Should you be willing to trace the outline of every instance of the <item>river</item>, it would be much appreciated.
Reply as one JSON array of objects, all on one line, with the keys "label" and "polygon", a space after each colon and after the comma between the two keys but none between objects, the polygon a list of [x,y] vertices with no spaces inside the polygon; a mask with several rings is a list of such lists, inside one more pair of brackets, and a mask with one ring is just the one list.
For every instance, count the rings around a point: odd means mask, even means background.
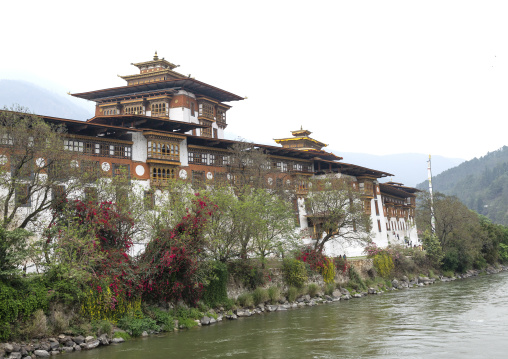
[{"label": "river", "polygon": [[260,315],[172,333],[131,340],[125,343],[84,352],[68,354],[71,359],[195,358],[371,358],[508,358],[508,271],[502,273],[446,283],[437,283],[431,286],[395,291],[353,300]]}]

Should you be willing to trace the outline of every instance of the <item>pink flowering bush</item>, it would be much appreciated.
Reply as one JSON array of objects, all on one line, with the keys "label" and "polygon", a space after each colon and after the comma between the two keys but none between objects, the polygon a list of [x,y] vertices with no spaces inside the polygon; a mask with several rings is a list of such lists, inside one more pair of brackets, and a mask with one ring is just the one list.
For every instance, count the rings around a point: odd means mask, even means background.
[{"label": "pink flowering bush", "polygon": [[149,243],[140,258],[140,265],[142,272],[143,298],[153,302],[182,300],[191,305],[195,305],[202,295],[203,285],[200,279],[200,264],[204,257],[205,239],[203,235],[204,226],[211,215],[216,211],[217,207],[213,204],[209,203],[207,198],[197,195],[187,213],[175,227],[161,230],[158,236]]}]

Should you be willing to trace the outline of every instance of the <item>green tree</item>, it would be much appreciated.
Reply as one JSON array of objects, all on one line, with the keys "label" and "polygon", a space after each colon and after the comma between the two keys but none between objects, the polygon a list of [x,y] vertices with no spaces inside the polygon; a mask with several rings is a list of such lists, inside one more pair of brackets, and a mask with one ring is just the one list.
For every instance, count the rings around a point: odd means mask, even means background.
[{"label": "green tree", "polygon": [[342,241],[348,243],[355,243],[367,244],[370,239],[370,232],[371,228],[370,217],[363,207],[363,201],[360,192],[354,190],[351,181],[348,177],[338,177],[331,175],[310,179],[308,185],[309,191],[306,201],[307,216],[310,220],[313,226],[309,231],[315,231],[315,249],[322,252],[326,243],[332,241]]}]

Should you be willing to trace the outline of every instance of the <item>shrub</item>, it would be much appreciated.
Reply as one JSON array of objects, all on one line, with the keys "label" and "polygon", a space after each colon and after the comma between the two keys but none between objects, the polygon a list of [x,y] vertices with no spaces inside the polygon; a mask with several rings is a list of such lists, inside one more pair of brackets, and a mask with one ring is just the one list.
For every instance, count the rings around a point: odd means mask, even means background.
[{"label": "shrub", "polygon": [[154,320],[161,329],[166,332],[173,331],[174,329],[174,319],[171,313],[167,311],[162,310],[156,307],[148,307],[145,311],[150,318]]},{"label": "shrub", "polygon": [[207,277],[208,283],[204,288],[202,300],[210,307],[215,307],[219,304],[227,300],[227,291],[228,273],[227,264],[220,262],[216,261],[210,263],[211,269]]},{"label": "shrub", "polygon": [[254,303],[254,300],[252,295],[248,293],[244,293],[240,295],[239,295],[237,299],[237,301],[240,306],[245,308],[252,307]]},{"label": "shrub", "polygon": [[232,261],[228,263],[228,270],[232,277],[241,282],[244,287],[248,289],[253,290],[258,287],[265,285],[268,276],[267,272],[263,269],[261,265],[258,261],[251,259],[243,260]]},{"label": "shrub", "polygon": [[26,321],[33,316],[36,312],[40,314],[47,310],[48,302],[47,289],[42,281],[37,278],[27,279],[14,280],[7,283],[0,281],[0,340],[6,340],[16,333],[21,323]]},{"label": "shrub", "polygon": [[373,261],[374,266],[376,269],[378,274],[384,278],[388,278],[390,275],[394,267],[394,264],[391,256],[387,253],[383,251],[375,255],[374,254]]},{"label": "shrub", "polygon": [[290,302],[294,302],[297,298],[299,294],[299,292],[298,288],[294,287],[295,286],[291,286],[288,288],[288,292],[287,294],[289,303]]},{"label": "shrub", "polygon": [[56,308],[51,309],[50,321],[53,333],[58,334],[64,333],[68,330],[70,322],[70,317],[65,313],[63,308],[61,305],[57,305]]},{"label": "shrub", "polygon": [[113,334],[113,338],[121,338],[125,340],[129,340],[131,337],[127,332],[123,331],[117,331]]},{"label": "shrub", "polygon": [[303,287],[307,280],[308,280],[307,271],[304,263],[296,259],[286,258],[283,262],[283,270],[284,278],[286,282],[289,286],[293,286],[299,288]]},{"label": "shrub", "polygon": [[301,249],[299,254],[296,257],[296,259],[308,264],[311,270],[316,272],[321,273],[328,262],[328,258],[323,254],[319,251],[312,247],[306,247]]},{"label": "shrub", "polygon": [[160,330],[156,323],[153,319],[145,317],[139,311],[134,315],[129,315],[122,318],[117,323],[118,327],[128,332],[131,336],[135,337],[139,337],[145,331],[156,331]]},{"label": "shrub", "polygon": [[274,304],[278,302],[281,298],[281,294],[280,289],[276,286],[272,286],[268,288],[268,294],[271,304]]},{"label": "shrub", "polygon": [[308,294],[312,297],[315,297],[317,294],[319,290],[318,284],[312,283],[308,285],[307,290]]},{"label": "shrub", "polygon": [[349,267],[349,272],[348,274],[350,279],[348,283],[350,286],[356,290],[360,290],[363,291],[367,290],[367,287],[365,283],[362,279],[360,275],[356,270],[354,266]]},{"label": "shrub", "polygon": [[326,258],[325,264],[322,270],[322,274],[324,282],[328,284],[330,283],[334,283],[335,279],[335,265],[332,259],[330,258]]},{"label": "shrub", "polygon": [[200,262],[204,257],[205,239],[203,235],[203,230],[208,219],[216,209],[215,205],[208,203],[207,198],[197,195],[193,201],[191,208],[187,210],[187,214],[174,228],[161,230],[156,238],[149,242],[145,250],[140,257],[140,265],[143,275],[143,298],[154,303],[171,301],[175,302],[182,300],[191,305],[196,305],[203,291],[203,285],[199,279]]},{"label": "shrub", "polygon": [[340,257],[336,257],[333,259],[336,269],[344,274],[346,274],[347,273],[350,266],[349,261],[348,263],[347,259]]},{"label": "shrub", "polygon": [[254,305],[258,305],[265,302],[269,300],[269,297],[268,292],[266,289],[262,288],[256,288],[252,294],[253,301]]},{"label": "shrub", "polygon": [[98,336],[103,335],[101,334],[106,334],[111,337],[112,331],[112,323],[106,320],[100,320],[98,321],[92,321],[92,329],[94,333]]},{"label": "shrub", "polygon": [[26,327],[23,332],[27,337],[34,338],[40,338],[44,337],[48,333],[47,318],[44,313],[43,309],[38,309],[34,314],[32,319]]},{"label": "shrub", "polygon": [[325,287],[325,294],[331,296],[333,293],[335,289],[335,284],[333,283],[328,283]]}]

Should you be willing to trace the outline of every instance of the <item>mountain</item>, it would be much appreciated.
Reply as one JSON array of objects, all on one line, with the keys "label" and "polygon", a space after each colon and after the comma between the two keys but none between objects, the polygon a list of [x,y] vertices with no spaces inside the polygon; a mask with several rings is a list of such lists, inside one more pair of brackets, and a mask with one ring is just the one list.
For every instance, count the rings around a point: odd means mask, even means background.
[{"label": "mountain", "polygon": [[[391,180],[402,183],[408,186],[413,186],[423,181],[428,177],[427,172],[427,167],[428,155],[423,154],[409,153],[386,155],[378,155],[344,152],[336,150],[329,150],[343,158],[342,162],[353,164],[365,167],[390,173],[395,177],[386,177],[382,182]],[[432,155],[432,166],[433,174],[438,174],[450,168],[458,165],[464,161],[463,159],[446,157],[437,155]]]},{"label": "mountain", "polygon": [[70,99],[28,82],[23,81],[2,79],[0,82],[0,109],[5,106],[9,108],[16,104],[18,104],[26,108],[31,112],[36,114],[84,121],[94,116],[93,113],[74,103]]},{"label": "mountain", "polygon": [[[432,182],[434,191],[441,192],[447,195],[453,195],[458,197],[465,205],[481,214],[486,216],[494,222],[499,224],[508,225],[508,147],[505,146],[496,151],[490,152],[485,156],[467,161],[436,176],[433,176]],[[417,185],[417,188],[428,189],[428,180]]]}]

